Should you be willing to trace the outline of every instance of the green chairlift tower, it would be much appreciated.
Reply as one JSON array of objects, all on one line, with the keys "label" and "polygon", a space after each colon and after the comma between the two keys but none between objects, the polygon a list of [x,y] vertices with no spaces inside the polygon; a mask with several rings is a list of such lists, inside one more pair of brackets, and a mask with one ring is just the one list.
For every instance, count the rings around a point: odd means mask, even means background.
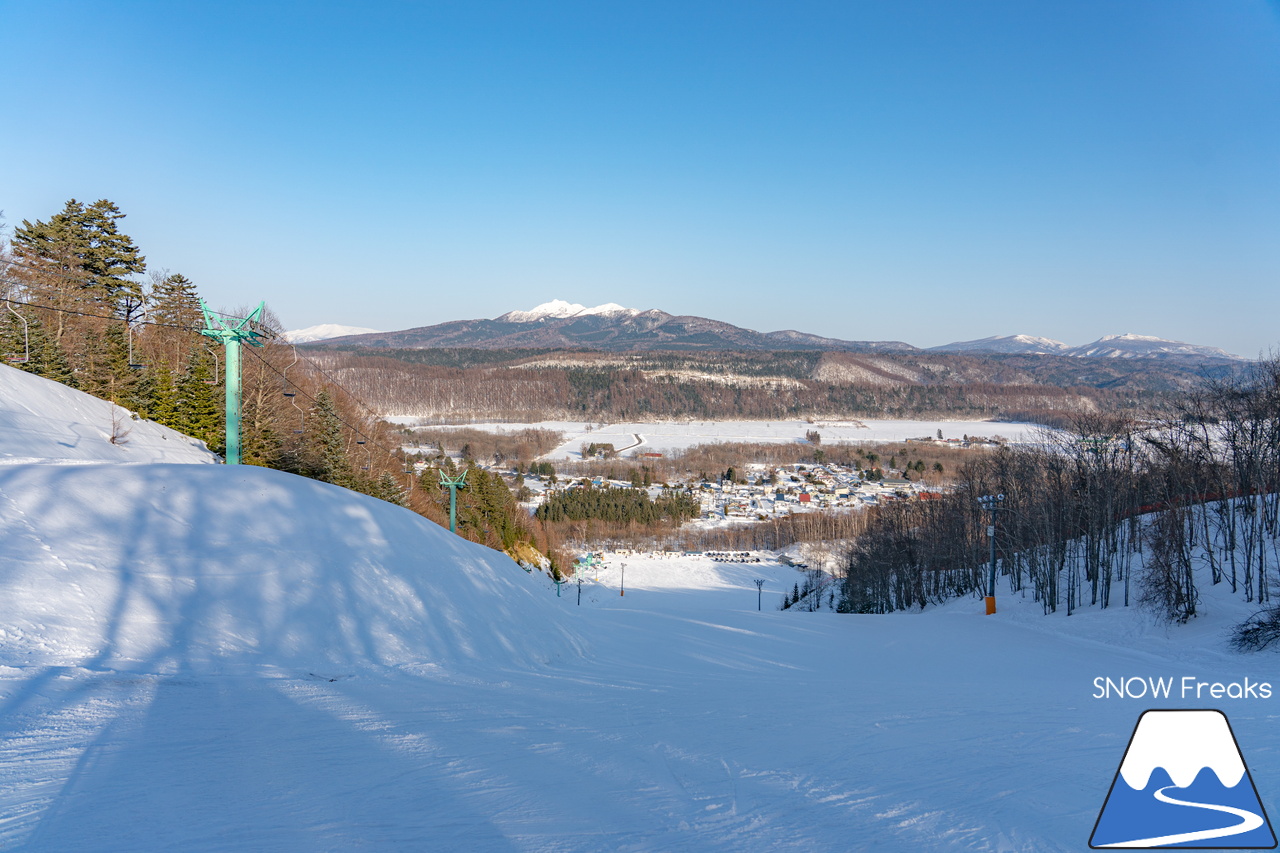
[{"label": "green chairlift tower", "polygon": [[439,472],[439,486],[448,488],[450,492],[450,529],[451,533],[456,533],[456,490],[461,487],[465,487],[466,471],[462,471],[457,477],[451,477],[442,470]]},{"label": "green chairlift tower", "polygon": [[240,344],[246,342],[253,346],[263,347],[263,334],[254,327],[260,320],[266,303],[262,303],[246,318],[228,320],[211,312],[202,299],[200,303],[206,325],[199,333],[221,342],[225,347],[226,439],[226,464],[240,464],[240,421],[241,397]]}]

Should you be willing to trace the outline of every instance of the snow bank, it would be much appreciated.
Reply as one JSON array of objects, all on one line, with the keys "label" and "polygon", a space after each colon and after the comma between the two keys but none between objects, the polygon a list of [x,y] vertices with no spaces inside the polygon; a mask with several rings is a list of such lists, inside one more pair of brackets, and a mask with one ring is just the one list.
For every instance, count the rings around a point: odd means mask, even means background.
[{"label": "snow bank", "polygon": [[7,365],[0,365],[0,465],[35,462],[214,463],[219,460],[197,440],[171,429],[149,421],[137,420],[125,409],[55,382],[29,374]]},{"label": "snow bank", "polygon": [[151,672],[218,671],[266,667],[346,673],[354,667],[421,664],[452,666],[478,661],[497,667],[526,667],[549,661],[581,647],[536,580],[504,555],[460,539],[410,511],[335,487],[280,472],[246,466],[13,465],[0,467],[0,644],[5,665],[72,665]]}]

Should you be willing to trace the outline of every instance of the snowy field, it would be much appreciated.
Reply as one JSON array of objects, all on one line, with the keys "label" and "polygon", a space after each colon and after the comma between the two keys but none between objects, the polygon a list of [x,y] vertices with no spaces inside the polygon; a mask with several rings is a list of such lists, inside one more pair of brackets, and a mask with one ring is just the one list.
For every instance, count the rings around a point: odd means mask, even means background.
[{"label": "snowy field", "polygon": [[[922,613],[874,617],[778,612],[778,600],[802,576],[777,563],[719,564],[705,558],[609,555],[601,571],[556,592],[551,582],[397,507],[263,468],[163,464],[0,465],[0,849],[35,851],[840,851],[1082,851],[1140,713],[1149,707],[1225,710],[1266,807],[1280,814],[1280,699],[1095,699],[1095,677],[1186,677],[1213,682],[1278,682],[1274,654],[1242,656],[1227,651],[1224,632],[1248,607],[1205,589],[1201,618],[1187,627],[1166,627],[1124,609],[1043,617],[1037,604],[1001,591],[999,613],[984,617],[980,600],[966,599]],[[28,457],[60,458],[60,428],[48,428],[46,442],[25,438]],[[51,424],[65,415],[55,399],[40,414]],[[763,610],[757,611],[755,578],[765,579]]]},{"label": "snowy field", "polygon": [[[481,423],[466,425],[470,428],[499,432],[513,432],[534,427],[564,433],[567,440],[542,458],[548,460],[579,459],[583,443],[611,443],[620,452],[651,452],[668,453],[701,444],[724,442],[793,443],[806,441],[806,432],[817,430],[825,444],[853,442],[893,442],[923,436],[935,437],[940,430],[945,438],[961,438],[966,435],[991,437],[1000,436],[1014,443],[1036,442],[1045,428],[1037,424],[981,421],[851,420],[827,421],[709,421],[607,424],[555,421],[525,424]],[[408,417],[387,419],[403,425],[416,425],[420,419]]]}]

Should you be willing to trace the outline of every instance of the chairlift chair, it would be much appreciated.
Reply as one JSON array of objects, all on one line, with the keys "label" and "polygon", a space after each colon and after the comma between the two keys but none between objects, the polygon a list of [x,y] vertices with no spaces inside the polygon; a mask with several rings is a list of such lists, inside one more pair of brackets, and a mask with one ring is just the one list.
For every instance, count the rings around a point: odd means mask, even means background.
[{"label": "chairlift chair", "polygon": [[[143,369],[145,365],[134,361],[133,341],[134,327],[132,323],[126,320],[126,328],[128,347],[128,354],[127,365],[130,369],[139,370]],[[146,315],[144,314],[144,322]]]},{"label": "chairlift chair", "polygon": [[289,391],[289,382],[287,376],[288,370],[296,364],[298,359],[296,348],[291,346],[293,356],[293,360],[290,364],[286,366],[282,372],[282,395],[287,398],[294,398],[296,395],[296,391]]},{"label": "chairlift chair", "polygon": [[6,362],[13,364],[21,364],[30,362],[29,335],[29,328],[26,319],[18,312],[13,307],[12,303],[6,300],[6,306],[10,312],[22,322],[24,331],[24,352],[20,355],[16,353],[6,354],[5,358]]},{"label": "chairlift chair", "polygon": [[217,353],[213,348],[206,346],[206,350],[211,354],[215,362],[213,378],[209,379],[203,380],[204,384],[215,385],[219,384],[218,378],[219,372],[219,361]]}]

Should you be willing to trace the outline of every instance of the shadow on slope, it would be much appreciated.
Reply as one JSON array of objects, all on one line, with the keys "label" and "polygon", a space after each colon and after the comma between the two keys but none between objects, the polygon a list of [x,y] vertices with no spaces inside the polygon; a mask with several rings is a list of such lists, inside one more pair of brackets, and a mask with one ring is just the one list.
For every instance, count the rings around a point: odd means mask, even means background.
[{"label": "shadow on slope", "polygon": [[506,556],[458,538],[409,511],[332,486],[257,467],[150,466],[17,466],[0,472],[0,540],[7,544],[0,568],[0,625],[6,626],[6,663],[120,669],[147,672],[227,672],[266,666],[343,675],[358,667],[412,664],[450,667],[480,662],[508,667],[536,666],[581,649],[547,592]]}]

